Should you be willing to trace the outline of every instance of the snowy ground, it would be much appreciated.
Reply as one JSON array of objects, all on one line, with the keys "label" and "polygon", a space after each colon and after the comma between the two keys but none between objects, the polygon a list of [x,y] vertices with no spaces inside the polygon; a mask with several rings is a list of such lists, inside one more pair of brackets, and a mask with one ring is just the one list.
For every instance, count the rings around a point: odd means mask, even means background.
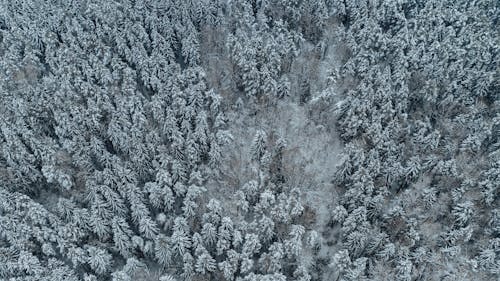
[{"label": "snowy ground", "polygon": [[[326,242],[331,240],[334,230],[328,229],[331,211],[337,203],[338,196],[332,182],[333,174],[341,157],[343,146],[336,133],[334,117],[320,118],[312,105],[308,103],[301,103],[296,92],[292,97],[281,101],[275,106],[244,114],[239,111],[229,112],[228,117],[231,125],[229,129],[233,135],[235,141],[223,154],[226,158],[221,162],[229,163],[223,171],[220,181],[211,181],[208,186],[208,192],[216,198],[220,198],[226,210],[231,213],[236,211],[235,202],[231,199],[235,191],[246,182],[256,178],[256,174],[250,162],[250,144],[257,130],[263,130],[270,134],[283,137],[287,140],[287,148],[284,155],[284,169],[288,180],[287,184],[291,187],[301,187],[303,203],[309,216],[307,229],[317,231],[324,239],[324,244],[319,256],[326,257],[334,254],[336,243],[329,242],[327,247]],[[310,100],[320,94],[326,87],[326,72],[338,61],[335,52],[335,48],[330,45],[321,59],[316,58],[317,62],[311,63],[310,54],[304,54],[295,60],[292,68],[305,68],[304,71],[309,71],[311,95]],[[305,262],[312,262],[312,253],[305,252],[304,256]],[[292,88],[297,87],[296,82],[292,82]],[[323,279],[327,280],[328,276],[324,275]],[[301,71],[291,71],[297,74]]]}]

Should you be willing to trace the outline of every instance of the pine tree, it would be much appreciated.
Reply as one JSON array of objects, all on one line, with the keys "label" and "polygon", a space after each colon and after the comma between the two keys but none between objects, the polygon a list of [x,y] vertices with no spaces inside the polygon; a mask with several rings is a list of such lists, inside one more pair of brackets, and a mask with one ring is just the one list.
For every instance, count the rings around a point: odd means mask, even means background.
[{"label": "pine tree", "polygon": [[251,147],[251,151],[252,159],[259,161],[261,158],[264,154],[265,150],[265,145],[267,137],[266,133],[264,131],[260,130],[255,134],[255,135],[254,139],[253,139]]},{"label": "pine tree", "polygon": [[207,223],[203,225],[201,233],[204,241],[207,246],[214,245],[217,240],[217,232],[216,228],[213,224],[209,223]]},{"label": "pine tree", "polygon": [[112,264],[112,256],[105,250],[97,247],[91,246],[90,246],[86,249],[89,256],[88,261],[88,263],[92,269],[93,270],[98,274],[103,274],[109,271]]},{"label": "pine tree", "polygon": [[175,230],[170,238],[171,244],[171,248],[175,254],[182,256],[190,249],[191,245],[191,240],[187,234],[183,231],[177,230]]},{"label": "pine tree", "polygon": [[213,272],[216,268],[216,263],[215,259],[213,259],[207,250],[201,246],[197,246],[199,247],[196,250],[197,259],[196,261],[195,268],[198,273],[204,274],[209,272]]},{"label": "pine tree", "polygon": [[172,253],[171,252],[171,246],[167,237],[163,235],[158,235],[155,240],[155,257],[161,265],[166,266],[170,265]]},{"label": "pine tree", "polygon": [[113,240],[118,250],[124,257],[128,257],[131,247],[132,249],[132,244],[131,240],[132,232],[129,227],[126,221],[122,218],[118,217],[113,219],[112,226],[113,236]]}]

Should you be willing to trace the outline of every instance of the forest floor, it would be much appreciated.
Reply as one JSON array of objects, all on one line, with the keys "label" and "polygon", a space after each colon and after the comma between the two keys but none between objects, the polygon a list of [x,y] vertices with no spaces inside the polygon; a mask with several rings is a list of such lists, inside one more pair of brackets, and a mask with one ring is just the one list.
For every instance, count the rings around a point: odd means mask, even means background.
[{"label": "forest floor", "polygon": [[[231,120],[229,130],[234,138],[234,143],[224,149],[222,163],[228,163],[223,169],[219,180],[211,180],[208,184],[207,189],[211,197],[219,199],[228,213],[236,214],[236,203],[234,199],[234,193],[247,182],[258,177],[255,165],[250,160],[250,146],[257,130],[264,130],[271,138],[280,137],[285,139],[287,143],[283,160],[283,171],[287,179],[286,184],[291,188],[298,187],[302,192],[302,202],[305,208],[306,226],[307,230],[315,230],[329,242],[327,247],[323,247],[320,256],[327,257],[335,252],[337,243],[332,241],[335,230],[327,229],[331,215],[331,211],[336,204],[339,197],[332,181],[343,150],[343,145],[337,134],[334,121],[336,119],[327,112],[328,118],[321,117],[313,106],[309,102],[326,89],[327,73],[339,60],[332,42],[327,42],[329,47],[323,50],[323,54],[317,57],[318,50],[313,45],[306,42],[305,50],[294,60],[290,72],[297,76],[302,75],[308,77],[310,95],[307,101],[300,100],[300,87],[298,83],[301,77],[290,77],[292,92],[290,97],[281,100],[273,106],[261,107],[256,111],[249,110],[245,107],[230,110],[226,117]],[[303,253],[304,263],[312,262],[313,253]]]}]

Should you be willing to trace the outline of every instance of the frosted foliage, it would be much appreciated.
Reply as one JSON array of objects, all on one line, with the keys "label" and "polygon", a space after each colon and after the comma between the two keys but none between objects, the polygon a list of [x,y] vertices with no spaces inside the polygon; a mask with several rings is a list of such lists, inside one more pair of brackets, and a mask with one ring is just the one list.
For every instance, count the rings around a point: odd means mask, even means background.
[{"label": "frosted foliage", "polygon": [[296,0],[270,1],[238,0],[120,0],[112,1],[0,0],[0,280],[129,281],[135,280],[180,281],[473,280],[500,280],[500,102],[499,1],[433,0],[380,1]]}]

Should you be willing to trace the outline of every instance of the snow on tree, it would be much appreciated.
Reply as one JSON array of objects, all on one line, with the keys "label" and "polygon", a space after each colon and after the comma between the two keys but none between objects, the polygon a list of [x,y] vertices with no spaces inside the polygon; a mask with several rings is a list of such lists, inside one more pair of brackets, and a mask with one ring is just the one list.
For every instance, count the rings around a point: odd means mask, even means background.
[{"label": "snow on tree", "polygon": [[112,256],[105,250],[97,247],[91,246],[90,246],[86,249],[89,256],[88,261],[88,263],[93,270],[98,274],[103,274],[110,270],[111,265],[112,261],[111,262]]},{"label": "snow on tree", "polygon": [[[330,0],[278,1],[107,1],[98,5],[95,1],[23,1],[18,4],[0,0],[0,247],[0,278],[12,280],[130,280],[147,271],[164,280],[394,280],[433,279],[498,280],[499,218],[498,211],[500,127],[498,89],[498,6],[495,1],[334,1]],[[338,142],[341,155],[316,145],[322,139],[326,147]]]}]

